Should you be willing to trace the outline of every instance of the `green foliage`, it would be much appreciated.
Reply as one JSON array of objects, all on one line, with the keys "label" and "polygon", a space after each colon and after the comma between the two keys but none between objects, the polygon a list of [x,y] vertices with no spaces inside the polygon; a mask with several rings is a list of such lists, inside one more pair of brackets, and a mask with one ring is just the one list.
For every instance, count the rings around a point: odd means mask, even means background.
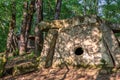
[{"label": "green foliage", "polygon": [[4,66],[6,62],[6,59],[4,54],[2,55],[0,55],[0,78],[3,74]]},{"label": "green foliage", "polygon": [[120,8],[119,10],[120,6],[119,5],[120,1],[118,0],[115,1],[117,2],[113,1],[110,1],[106,0],[106,4],[104,5],[103,6],[103,11],[104,19],[105,19],[112,22],[119,23],[120,23],[120,19],[119,21],[120,15]]},{"label": "green foliage", "polygon": [[54,18],[55,6],[55,0],[43,0],[43,5],[44,3],[43,8],[43,12],[44,20],[53,20]]},{"label": "green foliage", "polygon": [[16,56],[20,55],[19,54],[19,49],[17,48],[14,52],[13,50],[13,55]]},{"label": "green foliage", "polygon": [[[120,5],[120,0],[102,0],[104,1],[100,0],[93,0],[95,1],[91,0],[62,0],[62,4],[60,16],[60,19],[68,18],[78,15],[83,15],[85,11],[87,15],[91,14],[95,14],[99,15],[99,11],[100,12],[102,16],[101,17],[109,21],[117,23],[120,23],[120,8],[119,3]],[[9,24],[11,17],[11,4],[12,0],[0,0],[0,9],[1,7],[0,12],[0,52],[3,52],[6,48],[6,42],[9,28]],[[53,20],[54,18],[55,10],[56,0],[43,0],[43,16],[44,20]],[[15,33],[18,34],[20,33],[20,28],[22,23],[23,7],[23,3],[25,0],[15,0],[16,2],[16,24]],[[33,22],[35,22],[31,25],[33,26],[31,30],[31,34],[34,34],[34,29],[36,21],[36,17],[35,16],[37,14],[34,14],[34,19]],[[30,0],[26,0],[26,1],[30,2]],[[102,3],[103,1],[104,3],[104,4]],[[101,11],[99,10],[100,8],[101,10]],[[86,11],[85,9],[86,6]]]},{"label": "green foliage", "polygon": [[10,11],[9,12],[10,8],[10,2],[6,0],[1,0],[0,3],[0,9],[1,7],[0,12],[0,52],[3,52],[5,49],[6,45],[6,41],[8,30],[9,23],[10,15],[9,17]]},{"label": "green foliage", "polygon": [[120,34],[119,33],[115,33],[116,38],[117,37],[120,37]]},{"label": "green foliage", "polygon": [[30,59],[36,56],[35,55],[33,52],[31,53],[27,55],[26,54],[26,59]]},{"label": "green foliage", "polygon": [[6,43],[8,30],[8,27],[4,28],[0,27],[0,52],[3,52],[6,48]]},{"label": "green foliage", "polygon": [[[78,0],[68,0],[70,1],[66,0],[63,0],[62,3],[60,17],[60,19],[68,18],[72,17],[76,15],[82,15],[82,6],[80,5]],[[55,11],[55,7],[56,3],[55,0],[43,0],[43,5],[44,3],[43,8],[44,21],[45,20],[53,20],[54,18]]]},{"label": "green foliage", "polygon": [[106,61],[103,59],[101,59],[102,66],[104,67],[106,65]]},{"label": "green foliage", "polygon": [[78,15],[83,15],[82,7],[81,3],[80,5],[78,0],[70,0],[68,3],[68,0],[64,0],[62,3],[61,12],[60,18],[64,18],[62,19],[67,18],[68,18]]}]

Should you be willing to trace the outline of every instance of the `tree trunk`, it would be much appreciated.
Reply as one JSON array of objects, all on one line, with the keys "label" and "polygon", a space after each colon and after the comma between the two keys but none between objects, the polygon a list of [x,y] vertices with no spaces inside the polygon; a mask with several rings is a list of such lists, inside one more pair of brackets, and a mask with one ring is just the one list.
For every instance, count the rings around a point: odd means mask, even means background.
[{"label": "tree trunk", "polygon": [[[45,68],[48,68],[52,66],[53,59],[55,48],[57,38],[58,34],[58,32],[59,31],[55,30],[53,36],[51,44],[48,52],[46,61],[45,66]],[[56,8],[55,11],[55,15],[54,19],[59,19],[60,13],[61,8],[62,0],[57,0]]]},{"label": "tree trunk", "polygon": [[42,31],[39,30],[38,22],[39,24],[41,20],[42,22],[43,18],[43,6],[42,8],[43,1],[41,0],[37,0],[36,7],[37,11],[36,9],[37,15],[37,26],[35,28],[35,53],[36,55],[40,55],[41,50],[42,52],[43,42],[43,36]]},{"label": "tree trunk", "polygon": [[[8,38],[7,38],[7,49],[6,49],[4,56],[3,55],[4,62],[2,67],[3,67],[3,69],[2,72],[0,72],[0,73],[2,73],[2,75],[0,74],[0,77],[3,76],[5,74],[5,67],[8,60],[8,54],[9,54],[9,52],[12,52],[16,50],[17,46],[15,45],[14,40],[15,39],[15,35],[14,35],[14,29],[16,25],[16,3],[15,0],[12,0],[12,4],[11,4],[11,11],[12,13],[11,14],[13,15],[11,16],[10,27],[9,28]],[[1,71],[1,70],[0,71]]]},{"label": "tree trunk", "polygon": [[13,41],[15,40],[13,40],[13,36],[15,36],[14,33],[14,29],[16,25],[16,5],[15,0],[13,0],[12,2],[11,9],[11,13],[12,11],[11,15],[12,13],[10,24],[8,36],[7,41],[7,48],[8,52],[12,52],[15,51],[15,50],[17,46],[16,47]]},{"label": "tree trunk", "polygon": [[95,13],[93,14],[98,15],[99,11],[98,9],[99,7],[99,0],[94,0],[94,7]]},{"label": "tree trunk", "polygon": [[87,11],[86,6],[87,6],[86,3],[87,5],[86,0],[84,0],[84,12],[83,10],[84,15],[88,14],[85,12]]},{"label": "tree trunk", "polygon": [[27,49],[27,45],[29,33],[31,28],[33,15],[34,11],[35,4],[35,0],[32,0],[29,6],[29,9],[28,6],[28,2],[24,2],[24,6],[23,17],[23,23],[21,28],[20,41],[20,45],[19,54],[22,55],[25,53],[26,53]]},{"label": "tree trunk", "polygon": [[26,46],[27,46],[29,34],[31,29],[33,16],[34,12],[35,4],[35,0],[31,0],[28,10],[27,17],[27,22],[25,34],[25,42]]},{"label": "tree trunk", "polygon": [[28,2],[24,2],[24,5],[23,18],[21,30],[20,38],[20,42],[19,45],[20,43],[19,48],[19,54],[22,55],[25,53],[26,53],[26,49],[27,45],[25,41],[25,35],[27,23],[27,16],[28,6]]},{"label": "tree trunk", "polygon": [[61,8],[62,0],[57,0],[57,2],[56,6],[54,19],[57,20],[55,19],[59,19]]}]

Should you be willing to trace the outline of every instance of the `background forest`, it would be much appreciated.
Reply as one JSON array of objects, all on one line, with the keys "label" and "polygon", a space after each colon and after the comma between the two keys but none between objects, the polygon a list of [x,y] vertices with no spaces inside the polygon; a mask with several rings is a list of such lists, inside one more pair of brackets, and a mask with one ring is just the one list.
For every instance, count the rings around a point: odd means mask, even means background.
[{"label": "background forest", "polygon": [[[120,5],[120,0],[63,0],[62,3],[61,7],[61,11],[59,19],[71,18],[71,17],[80,15],[80,16],[84,15],[88,15],[95,14],[108,21],[116,23],[120,23],[120,8],[119,3]],[[21,26],[22,26],[23,12],[24,11],[23,8],[24,7],[23,5],[25,1],[28,1],[29,4],[31,0],[0,0],[0,31],[0,52],[1,52],[5,51],[6,47],[6,43],[9,30],[11,17],[13,10],[12,5],[14,5],[15,12],[16,16],[16,23],[14,31],[15,34],[20,34]],[[52,20],[54,19],[55,9],[55,5],[57,0],[43,0],[43,20]],[[31,29],[30,34],[34,34],[34,30],[36,22],[36,12],[35,12],[33,17],[33,21]]]},{"label": "background forest", "polygon": [[[103,54],[101,54],[102,56],[100,60],[99,60],[102,64],[100,65],[101,69],[97,70],[98,74],[96,77],[96,80],[99,79],[99,75],[101,70],[105,70],[102,72],[109,73],[113,70],[117,72],[117,68],[119,65],[116,61],[120,59],[118,53],[119,55],[120,47],[120,39],[116,38],[116,36],[120,36],[120,4],[120,0],[0,0],[0,77],[2,76],[10,75],[14,76],[19,74],[23,74],[29,72],[38,70],[38,68],[42,66],[42,65],[46,68],[48,68],[52,66],[53,58],[54,58],[55,48],[59,34],[58,35],[59,31],[60,30],[66,27],[66,23],[69,28],[76,26],[80,28],[82,30],[81,26],[80,25],[84,26],[89,25],[93,25],[92,21],[93,21],[95,25],[93,26],[100,26],[99,29],[97,27],[98,32],[102,32],[100,33],[93,33],[98,35],[102,34],[102,37],[98,38],[99,42],[103,42],[104,45],[105,43],[105,47],[99,48],[99,44],[96,43],[98,51],[103,51],[102,53],[104,53],[104,49],[105,49],[105,53],[109,56],[112,64],[112,68],[105,69],[103,69],[108,67],[104,66],[108,63],[103,59]],[[50,29],[51,28],[53,28],[53,32],[52,37],[48,37],[48,43],[50,39],[49,49],[45,49],[43,48],[45,40],[45,38],[47,42],[47,36],[46,38],[47,32],[49,35]],[[63,63],[66,67],[68,71],[64,73],[61,73],[64,75],[62,80],[63,80],[68,72],[72,74],[69,70],[70,70],[66,63],[60,54],[63,54],[64,50],[63,52],[58,52],[60,57],[63,62],[59,65],[60,69]],[[83,53],[83,52],[87,54],[88,53],[84,52],[86,48],[84,46],[84,51],[80,46],[74,51],[77,56],[76,52],[77,49],[79,49],[78,53],[82,53],[78,55],[84,54]],[[45,59],[41,57],[42,50],[47,51],[47,55]],[[57,45],[64,45],[61,49],[65,48],[66,43],[65,41],[65,45],[61,42]],[[86,35],[90,32],[86,28]],[[80,30],[76,28],[78,30],[72,31],[75,32],[79,32]],[[45,61],[45,67],[42,63],[42,61]],[[95,30],[91,27],[88,27],[92,30]],[[84,41],[87,41],[86,38],[85,39],[83,35]],[[83,72],[81,71],[77,71],[79,72],[84,73],[84,69]],[[70,42],[71,37],[74,37],[72,35],[69,40]],[[55,25],[54,21],[57,21]],[[58,25],[62,24],[62,27]],[[80,33],[84,34],[84,31]],[[79,57],[78,57],[78,59],[83,59]],[[76,71],[71,71],[76,73],[77,69]],[[92,50],[93,48],[89,48],[88,48]],[[66,57],[63,55],[64,59]],[[80,67],[81,64],[80,65],[76,67]],[[45,71],[43,69],[43,72],[47,72]],[[70,32],[71,33],[70,35],[74,33]],[[97,37],[94,34],[95,38]],[[44,78],[47,75],[45,74]],[[96,54],[98,53],[100,52],[96,52]],[[85,67],[83,63],[83,67]],[[109,75],[107,75],[108,77],[109,79]],[[73,42],[76,40],[76,37],[74,41]],[[86,79],[89,79],[89,75],[88,78]],[[59,23],[57,23],[58,20]],[[60,49],[60,47],[57,48]],[[68,52],[64,53],[68,53],[70,52]],[[106,56],[105,59],[107,59]],[[94,62],[96,62],[95,59]],[[95,16],[95,21],[94,19]],[[85,23],[83,22],[86,21]],[[70,25],[73,24],[75,25]],[[46,29],[43,28],[45,27]],[[75,35],[78,33],[74,34]],[[103,80],[105,79],[100,79]]]}]

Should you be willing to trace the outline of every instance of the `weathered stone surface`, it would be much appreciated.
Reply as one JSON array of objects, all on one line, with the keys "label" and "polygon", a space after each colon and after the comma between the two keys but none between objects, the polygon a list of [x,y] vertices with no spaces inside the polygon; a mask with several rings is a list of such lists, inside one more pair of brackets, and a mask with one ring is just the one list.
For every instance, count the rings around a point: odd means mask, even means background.
[{"label": "weathered stone surface", "polygon": [[40,21],[42,22],[38,25],[41,31],[42,30],[55,29],[65,28],[70,27],[72,27],[76,25],[86,24],[90,23],[96,25],[100,25],[98,24],[102,21],[98,16],[94,15],[89,15],[91,16],[87,15],[85,16],[77,16],[67,19],[58,20],[46,21]]},{"label": "weathered stone surface", "polygon": [[7,61],[6,65],[5,66],[5,71],[4,75],[9,75],[7,74],[12,75],[18,75],[29,72],[37,70],[38,66],[38,61],[35,56],[31,55],[23,55],[25,56],[20,56],[12,59],[12,60]]},{"label": "weathered stone surface", "polygon": [[120,46],[120,36],[116,36],[116,37],[118,41]]},{"label": "weathered stone surface", "polygon": [[[55,53],[54,58],[53,65],[60,65],[64,60],[67,64],[76,65],[82,65],[80,64],[89,65],[95,65],[102,64],[101,60],[104,59],[106,62],[106,64],[110,64],[108,65],[113,66],[111,59],[112,58],[108,55],[109,53],[107,51],[105,46],[104,45],[102,35],[103,37],[101,30],[100,32],[99,26],[85,25],[78,25],[74,26],[75,27],[68,29],[70,28],[64,28],[58,33],[57,44],[56,42]],[[49,48],[51,39],[53,36],[52,37],[52,32],[49,31],[47,36],[44,42],[44,45],[43,50],[41,54],[41,60],[46,57],[46,54]],[[82,48],[83,50],[83,54],[79,55],[77,55],[76,56],[75,51],[77,48]]]},{"label": "weathered stone surface", "polygon": [[103,35],[104,44],[106,45],[107,49],[108,51],[109,49],[109,54],[111,57],[113,61],[113,64],[117,67],[119,67],[120,65],[120,49],[118,41],[113,32],[106,24],[102,24],[100,27],[102,32],[104,36]]},{"label": "weathered stone surface", "polygon": [[[62,20],[63,21],[59,20],[43,23],[46,24],[41,26],[45,26],[44,29],[50,29],[47,36],[46,37],[44,41],[44,46],[41,55],[40,61],[40,65],[44,65],[46,57],[47,54],[50,47],[50,44],[52,41],[54,31],[51,30],[51,29],[58,28],[58,35],[55,48],[55,53],[53,63],[54,66],[62,64],[65,62],[65,63],[73,65],[94,65],[105,64],[110,67],[117,66],[115,65],[119,66],[120,59],[119,58],[120,55],[119,54],[120,49],[117,41],[112,31],[107,25],[103,24],[101,20],[99,19],[100,18],[87,16],[88,17],[76,18],[76,21],[75,18]],[[72,22],[70,23],[68,22],[72,20]],[[77,22],[77,24],[74,24],[74,22]],[[64,25],[69,24],[66,26]],[[60,23],[60,27],[59,25]],[[108,29],[108,33],[107,31]]]},{"label": "weathered stone surface", "polygon": [[52,66],[53,59],[55,50],[56,42],[58,35],[58,31],[56,30],[51,31],[54,32],[52,40],[50,43],[50,47],[48,53],[47,54],[46,61],[45,68],[50,68],[48,67]]}]

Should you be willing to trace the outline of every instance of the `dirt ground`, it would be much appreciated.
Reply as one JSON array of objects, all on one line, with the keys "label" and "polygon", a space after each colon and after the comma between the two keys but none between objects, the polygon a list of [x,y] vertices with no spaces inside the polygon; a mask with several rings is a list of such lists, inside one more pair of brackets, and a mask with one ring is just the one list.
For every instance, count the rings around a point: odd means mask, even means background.
[{"label": "dirt ground", "polygon": [[77,68],[69,67],[69,68],[68,70],[65,66],[64,68],[51,68],[47,69],[41,68],[40,70],[33,72],[17,76],[8,76],[0,79],[1,80],[120,80],[120,72],[119,70],[114,72],[111,72],[110,69],[93,68]]}]

